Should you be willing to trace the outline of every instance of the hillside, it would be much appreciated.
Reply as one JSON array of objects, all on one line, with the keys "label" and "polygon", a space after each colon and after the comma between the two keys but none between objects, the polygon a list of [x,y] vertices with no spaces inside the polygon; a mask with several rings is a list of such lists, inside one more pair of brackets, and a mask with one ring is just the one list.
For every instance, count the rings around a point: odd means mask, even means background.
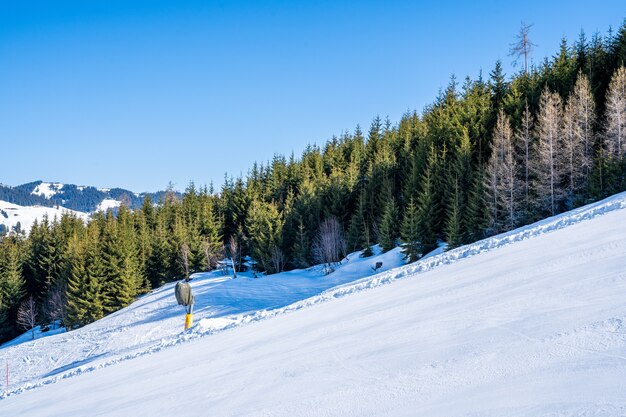
[{"label": "hillside", "polygon": [[64,213],[70,213],[84,220],[88,220],[89,214],[68,209],[63,207],[27,206],[22,206],[4,201],[0,200],[0,233],[4,230],[15,230],[17,229],[28,232],[36,220],[41,221],[46,215],[51,222],[55,217],[58,221]]},{"label": "hillside", "polygon": [[[10,362],[12,386],[2,394],[1,415],[56,416],[76,415],[281,416],[332,416],[553,415],[563,416],[586,415],[618,416],[626,414],[626,275],[626,193],[559,216],[373,276],[368,268],[376,258],[353,258],[328,279],[314,269],[261,278],[231,279],[209,275],[197,276],[193,282],[199,299],[195,327],[182,334],[182,309],[174,305],[171,283],[155,291],[126,308],[79,330],[0,349],[0,362]],[[388,267],[400,262],[396,249],[383,262]]]},{"label": "hillside", "polygon": [[11,186],[0,184],[0,200],[23,206],[44,206],[48,207],[61,206],[73,210],[87,213],[96,211],[101,208],[104,200],[106,208],[111,205],[110,200],[119,202],[125,201],[129,207],[134,208],[140,207],[145,196],[149,196],[153,202],[158,202],[164,195],[164,191],[149,193],[137,193],[121,188],[98,188],[91,186],[84,186],[72,184],[66,184],[55,182],[45,182],[40,180],[16,186]]},{"label": "hillside", "polygon": [[121,188],[107,189],[100,189],[90,186],[80,186],[69,184],[36,181],[34,182],[12,187],[0,184],[0,232],[14,230],[19,225],[19,229],[28,232],[35,220],[41,221],[45,214],[52,221],[55,217],[59,220],[63,212],[72,213],[81,218],[88,220],[90,212],[114,210],[124,201],[130,208],[140,208],[145,197],[149,196],[153,202],[158,203],[164,196],[164,192],[148,193],[135,193]]}]

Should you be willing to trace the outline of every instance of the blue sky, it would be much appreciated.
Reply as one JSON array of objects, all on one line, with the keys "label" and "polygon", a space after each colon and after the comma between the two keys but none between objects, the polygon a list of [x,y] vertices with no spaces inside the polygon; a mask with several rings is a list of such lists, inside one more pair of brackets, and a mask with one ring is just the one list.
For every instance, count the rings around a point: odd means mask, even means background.
[{"label": "blue sky", "polygon": [[396,2],[292,1],[48,1],[2,0],[0,8],[0,183],[15,185],[39,179],[105,187],[123,187],[137,192],[162,190],[170,180],[181,190],[192,180],[199,186],[213,181],[218,188],[226,172],[235,176],[245,174],[254,161],[268,161],[275,153],[299,155],[308,143],[320,143],[360,124],[365,130],[376,115],[387,116],[395,123],[406,110],[422,110],[448,82],[452,73],[459,79],[491,71],[497,58],[502,60],[508,75],[513,72],[508,50],[522,21],[534,24],[530,37],[537,46],[532,58],[537,62],[556,53],[563,35],[573,42],[583,28],[589,38],[595,31],[605,34],[610,25],[617,29],[626,15],[623,1],[533,1],[519,2],[481,1]]}]

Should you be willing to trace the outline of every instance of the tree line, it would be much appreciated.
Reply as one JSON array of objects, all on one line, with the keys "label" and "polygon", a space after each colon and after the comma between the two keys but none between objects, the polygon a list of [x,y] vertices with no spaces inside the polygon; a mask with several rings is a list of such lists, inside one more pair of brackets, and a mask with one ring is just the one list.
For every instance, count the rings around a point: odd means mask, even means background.
[{"label": "tree line", "polygon": [[95,214],[87,224],[67,214],[58,219],[44,219],[34,225],[28,236],[11,232],[0,239],[0,340],[7,340],[31,324],[61,322],[70,329],[85,325],[131,303],[135,297],[172,280],[222,266],[225,257],[236,272],[251,264],[256,271],[269,274],[322,263],[329,272],[339,257],[356,251],[370,257],[375,241],[385,252],[401,244],[408,261],[415,261],[445,241],[451,249],[626,190],[626,23],[616,32],[586,40],[584,33],[571,45],[564,39],[557,54],[536,65],[528,65],[528,26],[523,27],[516,53],[524,53],[525,67],[507,80],[499,61],[487,78],[467,79],[460,86],[455,78],[422,113],[408,112],[396,123],[376,117],[365,132],[359,126],[326,142],[323,146],[309,145],[299,157],[276,154],[270,162],[253,164],[246,176],[226,177],[220,190],[190,184],[181,196],[171,189],[155,203],[148,195],[140,208],[133,210],[123,204],[115,216],[112,212]]}]

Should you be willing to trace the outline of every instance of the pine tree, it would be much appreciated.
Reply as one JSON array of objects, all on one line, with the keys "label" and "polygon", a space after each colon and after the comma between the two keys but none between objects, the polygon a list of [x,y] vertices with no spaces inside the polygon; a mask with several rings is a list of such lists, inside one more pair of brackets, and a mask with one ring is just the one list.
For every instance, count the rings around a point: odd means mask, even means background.
[{"label": "pine tree", "polygon": [[144,280],[139,267],[137,248],[132,231],[132,226],[127,219],[128,209],[122,206],[118,214],[118,221],[108,212],[101,244],[101,250],[104,272],[106,279],[103,286],[104,304],[104,313],[108,314],[128,305],[133,301],[135,296],[145,287]]},{"label": "pine tree", "polygon": [[280,247],[280,239],[283,223],[278,210],[275,204],[262,202],[258,200],[253,200],[248,213],[247,227],[250,243],[252,257],[256,263],[256,269],[260,271],[266,271],[269,273],[275,273],[274,267],[272,261],[272,247]]},{"label": "pine tree", "polygon": [[488,224],[489,214],[486,203],[485,180],[485,175],[483,169],[479,166],[472,175],[472,180],[468,194],[466,224],[467,242],[474,242],[484,238],[488,229]]},{"label": "pine tree", "polygon": [[308,232],[303,223],[302,219],[301,217],[298,225],[295,243],[293,251],[293,260],[292,262],[295,268],[308,268],[311,264],[311,241]]},{"label": "pine tree", "polygon": [[385,207],[379,228],[379,242],[384,253],[392,249],[396,246],[396,242],[398,235],[398,213],[395,201],[392,196],[388,201]]},{"label": "pine tree", "polygon": [[65,326],[71,329],[82,326],[90,323],[103,317],[105,312],[104,291],[105,272],[101,254],[98,243],[99,233],[96,223],[91,223],[89,227],[87,240],[81,243],[77,242],[72,243],[69,250],[72,267],[72,272],[68,281],[67,292],[67,312]]},{"label": "pine tree", "polygon": [[4,316],[5,322],[3,327],[0,320],[0,340],[9,338],[15,336],[15,327],[13,324],[17,317],[17,310],[25,294],[25,282],[22,275],[22,260],[20,254],[22,250],[22,245],[21,238],[15,234],[0,240],[0,298],[2,301],[0,304],[0,319]]},{"label": "pine tree", "polygon": [[433,172],[438,171],[439,158],[433,146],[431,146],[428,161],[428,165],[423,177],[421,186],[421,190],[417,197],[417,215],[419,228],[421,248],[420,253],[425,254],[433,250],[437,247],[437,232],[440,221],[439,210],[439,205],[435,193],[435,184]]},{"label": "pine tree", "polygon": [[461,245],[464,240],[461,225],[461,193],[458,179],[454,181],[453,191],[448,206],[447,220],[446,224],[445,233],[446,241],[448,245],[448,249],[452,249]]},{"label": "pine tree", "polygon": [[374,253],[373,253],[370,235],[370,230],[369,226],[365,223],[363,235],[364,241],[364,248],[360,255],[360,256],[364,258],[373,256]]},{"label": "pine tree", "polygon": [[358,203],[355,213],[353,213],[348,230],[347,237],[347,248],[349,252],[352,252],[364,249],[366,244],[365,239],[365,229],[366,227],[364,209],[365,211],[365,200],[364,193],[360,193]]},{"label": "pine tree", "polygon": [[413,262],[419,259],[423,255],[421,242],[420,239],[420,231],[418,213],[417,207],[412,199],[409,203],[405,212],[401,228],[402,251],[409,262]]}]

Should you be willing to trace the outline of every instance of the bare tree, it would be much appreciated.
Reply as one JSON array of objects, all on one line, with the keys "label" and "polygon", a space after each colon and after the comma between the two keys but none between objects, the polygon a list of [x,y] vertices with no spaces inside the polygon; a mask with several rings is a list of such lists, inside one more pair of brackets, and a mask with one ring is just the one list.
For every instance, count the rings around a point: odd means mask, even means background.
[{"label": "bare tree", "polygon": [[537,155],[534,166],[537,176],[537,191],[540,207],[551,215],[556,215],[565,192],[561,187],[561,181],[563,177],[563,151],[562,122],[563,116],[561,99],[558,93],[553,93],[546,87],[542,93],[536,127],[537,147]]},{"label": "bare tree", "polygon": [[189,280],[189,258],[190,250],[189,245],[185,242],[184,241],[181,245],[180,250],[180,260],[184,270],[185,278]]},{"label": "bare tree", "polygon": [[515,154],[514,139],[508,116],[500,108],[494,131],[492,153],[487,168],[490,212],[492,213],[492,225],[494,231],[509,230],[516,226],[519,215],[519,201],[520,185],[518,179],[518,162]]},{"label": "bare tree", "polygon": [[577,140],[581,145],[581,153],[580,157],[581,167],[581,176],[582,186],[586,187],[590,179],[593,160],[593,146],[595,141],[594,132],[596,121],[596,111],[594,98],[588,77],[580,71],[571,97],[575,121],[577,125],[576,133],[578,137]]},{"label": "bare tree", "polygon": [[65,290],[57,285],[51,291],[46,301],[45,308],[45,314],[52,324],[55,329],[57,321],[64,322],[66,315],[66,301]]},{"label": "bare tree", "polygon": [[32,295],[29,298],[22,302],[18,310],[17,315],[17,324],[27,330],[32,330],[32,339],[36,338],[35,337],[35,331],[34,329],[37,323],[37,308],[36,304]]},{"label": "bare tree", "polygon": [[239,245],[236,238],[235,237],[231,235],[229,239],[228,246],[228,250],[230,257],[233,270],[234,278],[237,278],[237,270],[236,259],[238,259],[239,255]]},{"label": "bare tree", "polygon": [[606,149],[608,154],[615,158],[621,158],[626,151],[626,67],[622,66],[615,71],[610,82],[608,92],[606,98],[606,106],[605,143]]},{"label": "bare tree", "polygon": [[271,247],[271,258],[273,269],[277,274],[283,271],[285,262],[285,257],[283,252],[277,245]]},{"label": "bare tree", "polygon": [[535,44],[530,41],[529,36],[529,32],[533,24],[527,24],[522,21],[520,29],[516,37],[516,41],[510,45],[510,49],[509,56],[514,57],[513,64],[515,67],[522,56],[524,59],[524,71],[527,75],[528,71],[528,63],[530,55]]},{"label": "bare tree", "polygon": [[218,246],[217,248],[215,244],[212,244],[208,238],[207,238],[202,241],[202,247],[206,262],[207,266],[207,270],[212,270],[216,268],[219,262],[223,257],[223,250]]},{"label": "bare tree", "polygon": [[529,108],[528,102],[526,101],[524,110],[522,114],[522,123],[516,135],[516,142],[518,146],[517,154],[519,159],[521,173],[520,177],[522,182],[520,186],[522,190],[524,202],[524,207],[527,212],[530,208],[530,178],[531,154],[533,147],[533,138],[532,134],[533,130],[533,117]]},{"label": "bare tree", "polygon": [[323,264],[327,275],[334,271],[334,266],[345,256],[346,246],[341,226],[338,220],[334,216],[324,220],[321,224],[313,245],[312,251],[315,262]]}]

